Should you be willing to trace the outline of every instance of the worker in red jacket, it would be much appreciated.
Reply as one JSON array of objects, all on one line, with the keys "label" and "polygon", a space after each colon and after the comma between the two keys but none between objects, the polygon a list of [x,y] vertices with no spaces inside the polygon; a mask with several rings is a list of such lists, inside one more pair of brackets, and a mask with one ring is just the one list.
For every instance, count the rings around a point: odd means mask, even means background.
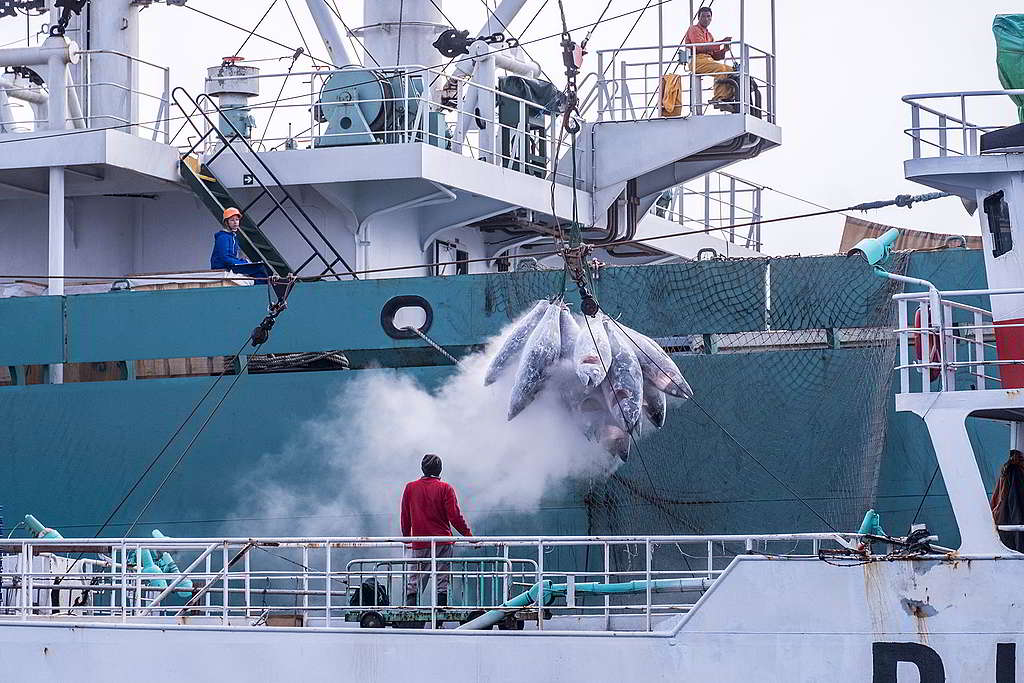
[{"label": "worker in red jacket", "polygon": [[[420,466],[424,476],[417,480],[407,483],[403,495],[401,507],[401,528],[403,536],[451,536],[451,526],[465,536],[472,536],[470,528],[460,511],[454,487],[440,480],[442,468],[441,458],[434,454],[425,454]],[[446,606],[448,601],[449,572],[450,562],[437,563],[437,606]],[[406,605],[416,605],[419,591],[424,588],[429,578],[427,573],[410,574],[406,588]],[[407,552],[409,558],[431,558],[431,542],[413,542]],[[454,541],[435,543],[437,557],[452,557]],[[431,562],[411,562],[409,571],[420,572],[429,571]]]}]

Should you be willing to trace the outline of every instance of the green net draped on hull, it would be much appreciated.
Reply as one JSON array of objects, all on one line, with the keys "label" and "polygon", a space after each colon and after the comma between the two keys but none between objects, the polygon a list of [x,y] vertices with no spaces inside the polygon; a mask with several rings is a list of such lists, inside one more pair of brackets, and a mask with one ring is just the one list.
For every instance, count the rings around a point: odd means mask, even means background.
[{"label": "green net draped on hull", "polygon": [[[628,326],[654,338],[669,350],[695,392],[695,401],[670,400],[668,423],[659,431],[646,424],[628,459],[611,477],[578,482],[575,502],[584,504],[589,534],[736,533],[828,530],[821,517],[837,530],[855,531],[865,510],[873,505],[885,438],[892,369],[896,360],[895,309],[890,299],[900,285],[874,275],[862,259],[830,256],[714,260],[659,266],[600,268],[593,283],[604,312]],[[514,318],[538,299],[556,295],[562,288],[562,271],[530,271],[489,278],[485,294],[485,312]],[[897,254],[889,269],[903,273],[909,258]]]}]

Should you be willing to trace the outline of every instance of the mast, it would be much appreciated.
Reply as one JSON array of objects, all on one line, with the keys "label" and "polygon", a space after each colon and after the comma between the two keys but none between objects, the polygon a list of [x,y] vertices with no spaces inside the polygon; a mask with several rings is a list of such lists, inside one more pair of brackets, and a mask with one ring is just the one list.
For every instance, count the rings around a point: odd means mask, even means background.
[{"label": "mast", "polygon": [[333,13],[327,4],[328,0],[306,0],[310,13],[316,25],[327,50],[330,62],[336,66],[341,67],[359,63],[357,58],[349,52],[339,31]]}]

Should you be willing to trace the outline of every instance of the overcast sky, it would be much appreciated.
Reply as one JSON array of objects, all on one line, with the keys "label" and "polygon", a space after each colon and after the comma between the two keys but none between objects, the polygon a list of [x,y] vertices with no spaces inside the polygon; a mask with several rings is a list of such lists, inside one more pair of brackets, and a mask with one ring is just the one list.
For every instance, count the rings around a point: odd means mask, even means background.
[{"label": "overcast sky", "polygon": [[[778,119],[783,131],[783,146],[730,168],[731,173],[833,208],[929,189],[904,180],[902,162],[911,154],[910,141],[902,132],[910,123],[910,109],[899,98],[909,93],[999,89],[991,25],[994,14],[1021,11],[1021,3],[1004,0],[865,0],[853,4],[817,0],[778,0],[776,23],[778,66]],[[155,5],[142,12],[143,58],[170,66],[174,83],[199,89],[204,69],[237,50],[245,34],[187,9]],[[843,217],[828,217],[764,226],[765,251],[775,254],[834,252],[838,245]],[[892,209],[870,213],[870,220],[924,230],[970,234],[979,233],[977,218],[969,217],[955,198],[907,209]],[[189,0],[189,5],[249,28],[258,21],[272,0]],[[287,45],[300,46],[299,31],[289,15],[285,0],[280,0],[258,31]],[[746,0],[748,43],[770,50],[769,0]],[[1015,111],[1008,98],[972,103],[967,119],[981,124],[1012,124]],[[476,30],[484,20],[483,0],[444,0],[443,10],[461,28]],[[689,0],[670,0],[661,6],[666,43],[677,43],[688,24]],[[617,48],[638,14],[607,21],[594,33],[591,48]],[[717,36],[739,36],[738,0],[716,0],[712,31]],[[528,41],[558,33],[560,26],[556,0],[550,0],[523,38]],[[605,5],[604,0],[564,0],[570,27],[594,21]],[[526,46],[561,86],[557,37]],[[765,217],[783,216],[814,210],[806,204],[767,191],[764,198]],[[659,11],[653,7],[645,13],[629,44],[655,45],[658,39]],[[314,53],[326,56],[302,0],[288,0]],[[254,37],[242,52],[249,59],[283,57],[288,51]],[[25,35],[25,21],[0,19],[0,46]],[[361,2],[336,0],[349,27],[361,25]],[[530,0],[511,30],[519,33],[545,0]],[[609,17],[641,8],[648,0],[613,0]],[[259,66],[284,71],[288,61]],[[596,70],[596,60],[591,54],[583,71]]]}]

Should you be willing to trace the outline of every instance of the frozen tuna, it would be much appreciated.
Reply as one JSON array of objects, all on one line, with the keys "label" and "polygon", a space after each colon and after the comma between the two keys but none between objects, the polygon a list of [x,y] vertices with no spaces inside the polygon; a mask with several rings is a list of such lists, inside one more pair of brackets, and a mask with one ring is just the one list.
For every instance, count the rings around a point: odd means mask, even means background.
[{"label": "frozen tuna", "polygon": [[554,364],[558,361],[561,348],[560,339],[560,306],[553,305],[548,307],[540,321],[534,328],[526,342],[521,358],[510,400],[508,416],[509,421],[514,418],[531,403],[544,386]]},{"label": "frozen tuna", "polygon": [[612,360],[608,368],[608,382],[613,392],[613,399],[623,415],[628,431],[632,431],[640,421],[643,399],[643,374],[632,343],[613,321],[606,318],[604,324],[611,344]]},{"label": "frozen tuna", "polygon": [[655,427],[660,428],[664,426],[667,415],[667,402],[666,395],[655,386],[645,380],[643,396],[644,404],[644,412],[648,418]]},{"label": "frozen tuna", "polygon": [[678,398],[687,399],[693,396],[692,390],[680,371],[671,358],[656,341],[630,328],[613,323],[627,339],[634,350],[641,367],[644,379],[661,391]]},{"label": "frozen tuna", "polygon": [[521,351],[540,320],[550,306],[548,301],[540,300],[534,307],[519,323],[505,340],[501,347],[489,364],[484,381],[485,386],[489,385],[496,381]]},{"label": "frozen tuna", "polygon": [[579,334],[580,328],[576,321],[573,317],[567,305],[563,303],[561,307],[560,317],[559,321],[560,325],[560,340],[561,346],[560,359],[571,361],[573,357],[576,340]]},{"label": "frozen tuna", "polygon": [[586,386],[597,387],[604,379],[611,361],[611,353],[610,344],[604,326],[596,319],[586,318],[580,328],[576,338],[573,356],[574,367],[579,380]]},{"label": "frozen tuna", "polygon": [[625,424],[623,410],[616,404],[615,393],[610,382],[607,378],[600,388],[604,412],[602,421],[597,429],[597,440],[607,452],[618,457],[624,462],[628,459],[631,443],[631,437]]}]

